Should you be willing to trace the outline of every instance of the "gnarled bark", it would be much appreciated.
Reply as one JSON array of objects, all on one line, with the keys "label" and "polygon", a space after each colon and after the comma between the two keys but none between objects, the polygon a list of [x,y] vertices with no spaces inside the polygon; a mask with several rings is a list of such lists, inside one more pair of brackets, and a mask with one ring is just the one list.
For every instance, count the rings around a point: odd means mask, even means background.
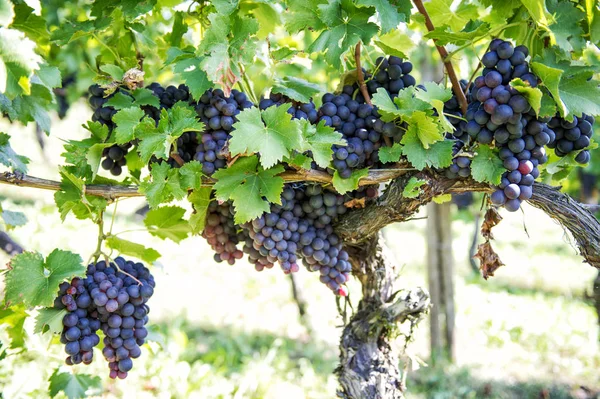
[{"label": "gnarled bark", "polygon": [[384,245],[378,236],[373,236],[361,246],[350,248],[353,273],[361,280],[363,296],[358,309],[344,329],[340,344],[340,366],[336,369],[341,387],[337,396],[350,399],[398,399],[403,397],[403,377],[400,367],[400,360],[398,350],[393,344],[397,324],[410,320],[416,323],[429,307],[429,295],[420,288],[396,292],[394,287],[397,274],[396,268],[389,260],[385,253]]}]

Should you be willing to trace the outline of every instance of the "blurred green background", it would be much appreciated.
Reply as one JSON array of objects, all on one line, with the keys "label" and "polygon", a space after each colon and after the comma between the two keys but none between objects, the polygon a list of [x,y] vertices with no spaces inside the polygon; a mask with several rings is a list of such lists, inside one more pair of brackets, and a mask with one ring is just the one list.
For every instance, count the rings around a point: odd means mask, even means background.
[{"label": "blurred green background", "polygon": [[[259,273],[242,261],[232,267],[215,263],[210,249],[200,236],[188,239],[179,245],[157,239],[141,232],[141,217],[134,214],[143,204],[143,199],[120,200],[115,229],[126,239],[147,243],[164,255],[153,269],[158,286],[151,302],[151,338],[126,381],[109,381],[107,367],[98,350],[93,365],[73,367],[75,372],[102,376],[105,390],[97,395],[104,398],[335,398],[336,380],[333,374],[337,360],[342,321],[338,314],[335,299],[314,275],[303,269],[296,276],[308,305],[308,329],[301,323],[288,276],[275,269]],[[583,263],[565,231],[541,212],[525,205],[522,213],[501,212],[505,219],[495,230],[495,246],[506,266],[496,271],[496,276],[485,282],[469,265],[469,249],[475,227],[473,215],[480,207],[477,197],[470,211],[455,212],[453,245],[456,269],[456,364],[430,366],[427,319],[420,325],[408,354],[422,363],[408,377],[409,398],[543,398],[594,397],[594,390],[600,388],[600,357],[597,319],[590,295],[596,270]],[[96,226],[70,217],[62,224],[55,209],[51,192],[0,185],[3,209],[24,211],[30,222],[10,233],[24,248],[46,254],[56,247],[81,254],[84,259],[95,249]],[[33,319],[28,317],[25,328],[29,333],[23,355],[10,352],[0,363],[0,390],[2,398],[45,398],[48,381],[53,369],[64,363],[61,345],[49,345],[52,337],[33,335]],[[0,119],[0,130],[13,135],[12,147],[31,158],[30,175],[57,179],[55,164],[60,164],[63,140],[83,137],[87,132],[80,126],[91,114],[83,100],[73,106],[66,121],[55,121],[43,153],[37,145],[33,127],[23,128]],[[385,228],[384,234],[398,264],[402,265],[401,287],[426,286],[426,220],[420,219]],[[360,296],[360,286],[354,280],[350,284],[351,299],[356,307]],[[0,326],[0,340],[8,340],[6,326]],[[2,251],[0,261],[4,265],[10,258]]]}]

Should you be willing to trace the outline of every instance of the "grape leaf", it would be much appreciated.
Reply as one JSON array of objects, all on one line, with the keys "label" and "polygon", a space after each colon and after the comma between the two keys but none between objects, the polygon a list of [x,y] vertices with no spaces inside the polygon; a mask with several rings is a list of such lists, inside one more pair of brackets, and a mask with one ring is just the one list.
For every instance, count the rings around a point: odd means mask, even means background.
[{"label": "grape leaf", "polygon": [[369,170],[365,168],[363,169],[353,171],[350,177],[345,179],[340,177],[338,171],[335,171],[333,176],[332,183],[334,187],[340,194],[344,194],[357,189],[359,185],[359,180],[364,177],[368,175]]},{"label": "grape leaf", "polygon": [[511,80],[510,85],[518,91],[522,95],[526,98],[529,104],[538,116],[541,106],[542,96],[542,91],[538,88],[533,88],[527,83],[518,78]]},{"label": "grape leaf", "polygon": [[319,85],[311,83],[302,79],[287,76],[282,79],[277,79],[271,91],[273,93],[280,93],[296,101],[307,103],[311,101],[312,97],[319,93],[321,89]]},{"label": "grape leaf", "polygon": [[386,163],[397,162],[399,161],[402,155],[402,146],[398,143],[394,143],[391,147],[385,146],[380,147],[379,152],[379,159],[382,163]]},{"label": "grape leaf", "polygon": [[246,17],[242,18],[237,14],[229,15],[210,14],[208,17],[211,23],[203,38],[196,52],[199,56],[204,56],[201,66],[213,82],[221,84],[226,95],[229,95],[231,89],[241,76],[240,65],[252,63],[256,53],[256,44],[255,35],[259,27],[255,19]]},{"label": "grape leaf", "polygon": [[60,169],[61,179],[60,191],[57,191],[54,195],[55,201],[60,211],[62,220],[64,221],[69,212],[73,212],[74,216],[79,219],[94,218],[107,207],[107,203],[106,199],[99,197],[87,195],[84,196],[84,189],[85,185],[82,179],[69,172],[67,168],[64,167]]},{"label": "grape leaf", "polygon": [[183,11],[176,11],[173,20],[173,26],[171,32],[167,36],[167,40],[171,47],[180,47],[182,38],[184,34],[188,31],[189,27],[185,21],[185,17]]},{"label": "grape leaf", "polygon": [[147,248],[143,245],[119,238],[115,236],[111,236],[106,239],[107,246],[123,255],[130,256],[137,258],[147,263],[151,264],[161,257],[161,256],[155,249],[151,248]]},{"label": "grape leaf", "polygon": [[98,33],[103,31],[109,27],[113,22],[111,18],[103,17],[105,18],[98,18],[94,20],[76,21],[67,21],[61,25],[60,29],[54,30],[51,35],[51,40],[59,46],[64,46],[75,40],[92,35],[92,33]]},{"label": "grape leaf", "polygon": [[358,7],[353,4],[352,0],[329,0],[329,4],[320,4],[318,14],[320,19],[327,27],[308,48],[308,52],[325,52],[325,60],[336,68],[340,68],[341,64],[341,57],[345,51],[355,45],[360,41],[367,43],[378,33],[379,27],[375,24],[368,21],[373,15],[374,8]]},{"label": "grape leaf", "polygon": [[408,198],[416,198],[420,195],[421,191],[421,187],[427,182],[423,179],[419,179],[413,175],[407,183],[403,191],[402,196]]},{"label": "grape leaf", "polygon": [[163,203],[169,202],[175,198],[183,198],[186,194],[181,187],[178,169],[173,169],[168,163],[164,162],[160,164],[156,163],[152,163],[151,168],[151,179],[140,183],[140,192],[144,193],[150,207],[154,208]]},{"label": "grape leaf", "polygon": [[50,108],[54,98],[51,90],[42,84],[32,82],[41,82],[35,75],[30,79],[24,79],[21,81],[25,83],[28,90],[28,95],[19,95],[10,101],[0,93],[0,99],[4,98],[7,101],[3,104],[0,104],[0,109],[4,112],[8,114],[11,119],[18,120],[24,124],[35,121],[44,132],[49,133],[50,129],[51,120],[47,110]]},{"label": "grape leaf", "polygon": [[22,304],[5,308],[0,308],[0,326],[4,327],[10,339],[10,343],[9,348],[20,348],[24,346],[26,332],[24,328],[24,322],[28,315],[24,306]]},{"label": "grape leaf", "polygon": [[399,30],[393,30],[378,37],[378,39],[373,41],[385,54],[397,56],[401,58],[407,58],[406,54],[408,54],[415,48],[415,44],[409,36]]},{"label": "grape leaf", "polygon": [[442,131],[440,131],[439,127],[432,118],[422,111],[414,111],[408,120],[407,118],[408,126],[407,133],[414,133],[421,142],[424,148],[427,149],[433,144],[444,139],[444,135]]},{"label": "grape leaf", "polygon": [[436,44],[441,45],[453,44],[458,46],[467,44],[468,43],[473,43],[487,36],[490,29],[490,25],[484,22],[476,25],[474,29],[464,29],[458,32],[453,32],[448,25],[437,26],[434,30],[426,34],[425,37],[436,40]]},{"label": "grape leaf", "polygon": [[579,115],[582,113],[593,115],[600,115],[600,102],[597,101],[600,96],[600,91],[599,82],[593,79],[587,80],[593,75],[590,73],[582,73],[567,79],[561,79],[559,87],[560,93],[560,97],[571,115]]},{"label": "grape leaf", "polygon": [[312,165],[313,159],[304,154],[298,153],[297,153],[291,158],[284,158],[284,162],[293,167],[303,169],[309,170],[312,169]]},{"label": "grape leaf", "polygon": [[202,165],[199,161],[193,160],[194,161],[187,162],[181,167],[178,169],[181,180],[181,187],[186,190],[189,189],[199,189],[202,184],[202,178],[204,174],[202,171]]},{"label": "grape leaf", "polygon": [[445,24],[449,26],[454,32],[460,31],[471,19],[475,20],[478,19],[478,13],[477,6],[473,4],[461,3],[455,10],[452,7],[453,0],[433,0],[428,2],[426,8],[434,26],[441,26]]},{"label": "grape leaf", "polygon": [[502,175],[506,170],[503,165],[502,161],[494,151],[489,146],[481,144],[477,149],[477,153],[473,158],[471,164],[471,173],[473,178],[477,181],[490,183],[496,185],[500,184]]},{"label": "grape leaf", "polygon": [[584,32],[580,25],[585,16],[584,12],[580,10],[571,2],[555,2],[549,1],[548,6],[550,7],[549,12],[554,16],[555,21],[548,27],[553,34],[557,44],[560,49],[566,52],[579,51],[585,47],[585,41],[583,37]]},{"label": "grape leaf", "polygon": [[381,119],[385,122],[389,122],[401,117],[403,115],[394,102],[387,91],[383,88],[378,88],[376,92],[372,96],[372,104],[377,106]]},{"label": "grape leaf", "polygon": [[532,70],[542,81],[545,87],[548,89],[556,103],[561,116],[565,116],[567,111],[560,98],[559,85],[563,74],[563,70],[551,67],[540,62],[532,62],[531,65]]},{"label": "grape leaf", "polygon": [[145,112],[140,107],[129,107],[131,108],[120,109],[113,117],[113,121],[116,125],[114,129],[115,137],[115,142],[118,144],[124,144],[133,140],[135,135],[135,130],[140,123],[141,119],[145,116]]},{"label": "grape leaf", "polygon": [[61,310],[53,308],[44,308],[40,309],[35,319],[34,333],[39,334],[49,332],[52,334],[57,334],[62,332],[63,328],[62,320],[67,313],[68,312],[64,309]]},{"label": "grape leaf", "polygon": [[244,110],[237,115],[238,122],[235,123],[229,142],[229,148],[232,156],[239,154],[260,154],[260,162],[265,169],[274,165],[285,157],[290,157],[291,151],[303,147],[302,136],[299,124],[291,122],[291,115],[286,112],[292,104],[284,104],[277,107],[270,107],[262,112],[255,107]]},{"label": "grape leaf", "polygon": [[319,6],[328,2],[325,0],[287,0],[287,9],[284,18],[287,30],[291,33],[295,33],[307,29],[318,31],[322,30],[325,26],[318,15]]},{"label": "grape leaf", "polygon": [[31,84],[29,78],[34,70],[37,70],[43,59],[35,53],[36,44],[24,35],[24,33],[17,30],[0,27],[0,69],[4,72],[1,76],[0,81],[0,90],[8,99],[12,100],[21,94],[31,95]]},{"label": "grape leaf", "polygon": [[404,144],[403,153],[412,165],[419,170],[422,170],[427,167],[442,168],[449,166],[452,162],[452,154],[453,142],[450,140],[443,140],[430,145],[428,149],[425,149],[414,129],[405,133],[400,143]]},{"label": "grape leaf", "polygon": [[371,6],[376,8],[378,17],[380,22],[382,33],[386,33],[393,30],[397,28],[400,22],[405,22],[404,15],[399,13],[396,4],[392,5],[389,0],[358,0],[357,4],[367,6]]},{"label": "grape leaf", "polygon": [[5,274],[6,289],[4,298],[7,303],[12,304],[23,303],[26,307],[43,306],[52,306],[58,291],[58,285],[63,281],[85,273],[86,269],[79,255],[66,251],[55,249],[45,260],[41,254],[28,252],[17,255],[11,259],[8,270]]},{"label": "grape leaf", "polygon": [[208,207],[210,200],[212,189],[209,187],[201,187],[201,188],[194,190],[188,197],[189,202],[193,205],[194,213],[190,217],[189,222],[192,234],[200,234],[204,229]]},{"label": "grape leaf", "polygon": [[122,92],[118,91],[119,92],[115,92],[113,96],[107,100],[104,106],[111,106],[118,110],[125,109],[133,106],[134,100],[131,96],[127,95]]},{"label": "grape leaf", "polygon": [[160,108],[160,101],[158,97],[150,90],[145,88],[137,88],[131,93],[135,100],[135,105],[140,106],[146,106],[144,105],[152,106],[156,108]]},{"label": "grape leaf", "polygon": [[525,7],[533,19],[538,25],[547,26],[552,19],[552,17],[548,11],[546,7],[545,1],[539,0],[521,0],[521,2]]},{"label": "grape leaf", "polygon": [[383,121],[388,122],[398,119],[403,121],[409,119],[417,111],[428,111],[431,113],[432,108],[430,104],[415,97],[416,91],[415,87],[409,87],[400,91],[397,97],[393,101],[386,90],[380,87],[373,96],[372,101],[374,105],[376,105]]},{"label": "grape leaf", "polygon": [[16,154],[10,145],[9,141],[10,137],[7,133],[0,133],[0,163],[10,168],[14,171],[18,171],[23,173],[27,173],[27,168],[26,164],[30,163],[29,162],[29,158]]},{"label": "grape leaf", "polygon": [[11,230],[15,227],[23,226],[27,223],[27,219],[25,215],[21,212],[16,212],[12,211],[2,210],[1,216],[5,224],[7,230]]},{"label": "grape leaf", "polygon": [[283,166],[279,165],[266,170],[260,166],[257,156],[239,158],[235,163],[226,169],[219,169],[213,176],[217,181],[214,187],[217,199],[224,201],[232,199],[235,210],[235,224],[241,224],[256,218],[270,210],[269,202],[280,204],[284,181],[278,174],[284,171]]},{"label": "grape leaf", "polygon": [[304,139],[304,147],[302,147],[303,151],[311,151],[313,158],[319,167],[327,168],[331,162],[333,153],[332,146],[335,145],[347,145],[346,141],[342,139],[342,134],[334,130],[333,128],[326,126],[324,121],[320,121],[318,125],[311,124],[308,120],[303,119],[299,121],[293,121],[300,124],[302,135]]},{"label": "grape leaf", "polygon": [[441,194],[443,195],[439,195],[432,198],[432,201],[437,204],[441,204],[446,203],[452,201],[452,194]]},{"label": "grape leaf", "polygon": [[14,7],[10,0],[0,0],[0,26],[6,26],[10,25],[15,15],[14,11]]},{"label": "grape leaf", "polygon": [[57,368],[49,379],[49,387],[48,393],[53,398],[57,396],[62,391],[70,399],[78,399],[87,397],[87,391],[94,391],[101,392],[102,384],[100,377],[96,376],[92,376],[85,374],[75,374],[63,372],[59,372],[60,368]]},{"label": "grape leaf", "polygon": [[165,108],[161,112],[161,117],[157,126],[153,120],[149,118],[144,119],[137,127],[135,133],[135,137],[141,140],[138,145],[138,151],[143,162],[148,163],[153,155],[160,159],[168,159],[172,145],[184,132],[191,131],[203,131],[205,127],[204,124],[196,119],[196,111],[191,107],[180,102],[167,111]]},{"label": "grape leaf", "polygon": [[451,89],[445,87],[432,82],[426,82],[424,85],[424,89],[418,88],[415,93],[415,97],[432,105],[437,112],[437,116],[434,116],[438,125],[442,128],[444,132],[451,132],[455,129],[444,114],[444,103],[453,97]]},{"label": "grape leaf", "polygon": [[208,89],[212,87],[212,83],[209,79],[206,72],[200,68],[202,60],[201,58],[194,57],[192,58],[183,59],[174,63],[174,72],[179,74],[189,88],[191,94],[194,99],[199,99]]},{"label": "grape leaf", "polygon": [[213,0],[212,3],[219,14],[225,15],[229,15],[234,11],[235,11],[238,6],[239,2],[239,0]]},{"label": "grape leaf", "polygon": [[185,212],[183,208],[176,206],[163,206],[149,211],[144,219],[144,223],[147,228],[149,233],[162,239],[168,238],[177,243],[186,238],[190,231],[190,227],[187,221],[183,219]]},{"label": "grape leaf", "polygon": [[25,4],[21,3],[16,5],[14,8],[15,15],[10,27],[21,31],[25,33],[27,37],[39,44],[47,44],[50,37],[46,26],[46,22],[44,18],[36,14],[34,9]]}]

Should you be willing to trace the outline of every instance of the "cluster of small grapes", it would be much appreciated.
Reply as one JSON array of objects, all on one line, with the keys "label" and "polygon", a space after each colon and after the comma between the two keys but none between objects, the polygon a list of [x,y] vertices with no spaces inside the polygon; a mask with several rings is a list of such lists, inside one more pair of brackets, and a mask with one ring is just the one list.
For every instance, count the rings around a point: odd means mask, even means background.
[{"label": "cluster of small grapes", "polygon": [[198,116],[207,128],[202,133],[200,141],[193,150],[192,159],[196,160],[202,163],[202,170],[205,175],[210,176],[217,170],[226,166],[228,153],[224,150],[234,123],[237,121],[236,116],[243,110],[253,106],[244,93],[233,90],[230,97],[225,96],[223,91],[219,89],[210,89],[203,94],[195,107]]},{"label": "cluster of small grapes", "polygon": [[[410,73],[413,69],[413,65],[408,61],[404,62],[401,58],[394,56],[389,56],[387,59],[383,57],[377,58],[375,63],[376,69],[372,74],[363,70],[364,75],[367,88],[370,94],[374,94],[379,88],[383,88],[390,93],[393,99],[403,89],[407,87],[413,86],[417,83],[414,78]],[[359,92],[355,99],[361,103],[365,103],[365,99]]]},{"label": "cluster of small grapes", "polygon": [[[446,119],[453,125],[454,129],[452,134],[447,135],[448,139],[454,138],[465,143],[469,142],[469,136],[466,131],[467,122],[464,120],[457,97],[453,94],[451,98],[444,103],[444,114],[446,115]],[[467,93],[468,82],[462,78],[459,82],[463,92]]]},{"label": "cluster of small grapes", "polygon": [[146,327],[149,309],[147,302],[154,292],[155,282],[148,269],[141,264],[118,257],[110,265],[103,261],[88,265],[85,279],[75,278],[69,283],[62,283],[59,288],[59,295],[55,301],[55,308],[66,309],[68,313],[63,318],[63,330],[60,341],[65,344],[65,351],[69,355],[65,361],[69,365],[82,363],[90,364],[93,358],[93,348],[100,342],[97,330],[102,330],[105,336],[103,354],[109,365],[109,377],[124,379],[133,366],[132,359],[141,356],[141,348],[148,334]]},{"label": "cluster of small grapes", "polygon": [[582,114],[579,118],[574,115],[572,123],[566,120],[557,115],[548,122],[548,126],[553,129],[556,136],[548,145],[549,148],[553,148],[556,156],[563,157],[575,151],[580,151],[575,157],[575,161],[581,164],[587,164],[590,160],[590,151],[585,149],[590,145],[590,139],[593,134],[593,126],[595,122],[595,118],[590,115]]},{"label": "cluster of small grapes", "polygon": [[463,155],[459,155],[460,150],[464,147],[464,143],[458,139],[453,146],[453,162],[445,171],[445,176],[451,179],[455,179],[460,177],[465,178],[470,176],[471,172],[471,158],[467,156]]},{"label": "cluster of small grapes", "polygon": [[209,205],[207,210],[206,223],[205,229],[202,233],[202,237],[205,238],[215,253],[214,260],[219,263],[223,262],[227,262],[232,266],[236,259],[241,259],[243,255],[242,251],[237,248],[238,243],[246,237],[241,236],[234,222],[232,205],[228,202],[224,202],[212,201]]},{"label": "cluster of small grapes", "polygon": [[295,101],[284,95],[277,93],[271,93],[268,98],[261,99],[259,103],[259,108],[261,111],[273,106],[277,106],[290,103],[291,105],[287,112],[292,116],[293,119],[304,119],[314,124],[318,121],[317,111],[315,105],[312,100],[308,103],[303,103]]}]

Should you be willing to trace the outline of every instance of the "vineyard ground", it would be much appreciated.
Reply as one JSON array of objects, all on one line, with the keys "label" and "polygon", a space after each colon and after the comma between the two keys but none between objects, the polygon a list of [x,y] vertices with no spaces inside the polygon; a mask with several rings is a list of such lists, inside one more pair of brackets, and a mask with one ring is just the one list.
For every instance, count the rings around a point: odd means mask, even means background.
[{"label": "vineyard ground", "polygon": [[[135,241],[143,239],[164,254],[173,254],[160,260],[163,265],[154,271],[158,283],[152,307],[152,350],[145,352],[126,383],[107,384],[113,395],[127,397],[162,397],[170,393],[174,397],[329,398],[335,390],[336,382],[331,372],[336,365],[340,319],[337,314],[334,298],[314,276],[301,269],[298,279],[304,291],[314,335],[310,339],[299,320],[296,307],[291,298],[288,278],[277,270],[258,273],[248,264],[241,263],[233,267],[215,264],[208,246],[199,238],[189,239],[178,245],[132,231],[122,236]],[[488,282],[472,274],[468,262],[468,249],[474,225],[466,216],[458,217],[453,226],[456,269],[457,339],[457,366],[438,369],[422,367],[410,375],[411,397],[481,397],[483,391],[491,389],[491,397],[538,397],[541,389],[552,389],[552,397],[566,397],[580,385],[600,389],[600,351],[596,318],[593,307],[583,300],[584,289],[589,289],[596,272],[582,262],[559,227],[537,210],[524,206],[530,238],[523,230],[523,214],[509,214],[495,232],[497,249],[506,265]],[[86,254],[93,253],[96,232],[93,225],[69,217],[63,225],[53,209],[51,193],[2,186],[0,191],[5,209],[11,209],[11,201],[20,203],[30,223],[12,232],[15,239],[26,247],[46,254],[56,247]],[[58,365],[62,358],[59,345],[48,349],[46,337],[31,338],[29,356],[6,359],[0,363],[0,389],[6,397],[15,398],[37,388],[44,390],[49,371],[48,362]],[[425,220],[416,220],[385,229],[386,239],[402,269],[401,278],[405,286],[425,285]],[[72,110],[69,121],[57,122],[47,144],[48,159],[55,163],[60,161],[61,139],[81,138],[85,131],[79,127],[89,113],[81,103]],[[13,143],[16,152],[28,154],[34,161],[29,173],[38,177],[54,178],[38,151],[31,131],[29,141],[21,139]],[[428,359],[428,326],[424,322],[419,329],[411,353],[422,359]],[[136,230],[140,221],[133,217],[116,219],[114,231]],[[131,214],[143,204],[139,198],[119,202],[120,214]],[[358,283],[349,284],[352,303],[358,303]],[[89,370],[90,374],[103,375],[104,365],[97,361]],[[14,134],[23,127],[1,124],[0,129]],[[5,265],[9,258],[2,252],[0,262]]]}]

